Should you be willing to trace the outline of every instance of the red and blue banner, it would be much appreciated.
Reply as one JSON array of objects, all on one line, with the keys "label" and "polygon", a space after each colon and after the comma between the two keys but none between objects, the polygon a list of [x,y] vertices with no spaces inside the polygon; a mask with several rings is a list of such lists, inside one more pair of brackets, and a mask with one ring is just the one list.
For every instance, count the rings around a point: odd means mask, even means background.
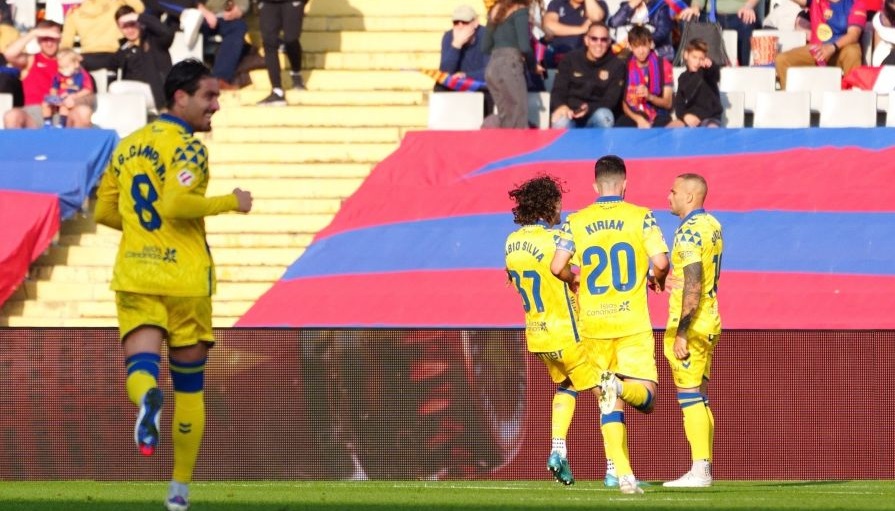
[{"label": "red and blue banner", "polygon": [[[706,206],[724,224],[725,254],[718,295],[725,329],[895,329],[895,317],[888,308],[888,294],[895,284],[895,267],[890,263],[895,247],[895,186],[891,186],[895,154],[890,131],[879,129],[808,129],[804,130],[736,129],[409,132],[398,150],[382,162],[282,278],[240,319],[238,326],[359,327],[521,327],[522,305],[516,292],[505,284],[503,242],[514,227],[507,190],[543,171],[561,177],[568,185],[563,211],[572,212],[593,201],[593,162],[603,154],[618,154],[628,163],[627,200],[653,209],[669,243],[679,220],[668,212],[667,194],[675,176],[689,171],[705,175],[710,186]],[[667,295],[649,296],[654,327],[665,325]]]}]

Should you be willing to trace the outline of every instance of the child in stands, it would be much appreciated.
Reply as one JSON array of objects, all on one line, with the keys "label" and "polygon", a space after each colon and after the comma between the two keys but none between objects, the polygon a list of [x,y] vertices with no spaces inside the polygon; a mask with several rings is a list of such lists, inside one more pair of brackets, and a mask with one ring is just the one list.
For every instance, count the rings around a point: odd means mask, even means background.
[{"label": "child in stands", "polygon": [[720,127],[723,110],[720,98],[719,85],[720,75],[719,68],[707,57],[708,45],[704,40],[696,38],[689,41],[684,50],[684,61],[687,69],[678,77],[678,87],[673,100],[673,107],[676,118],[667,127]]},{"label": "child in stands", "polygon": [[42,113],[45,128],[54,126],[53,121],[57,112],[60,118],[54,127],[62,128],[67,126],[69,113],[76,105],[76,97],[90,95],[93,91],[92,79],[89,75],[81,66],[82,57],[72,49],[62,49],[57,53],[58,73],[53,77],[50,92],[45,96],[42,106]]}]

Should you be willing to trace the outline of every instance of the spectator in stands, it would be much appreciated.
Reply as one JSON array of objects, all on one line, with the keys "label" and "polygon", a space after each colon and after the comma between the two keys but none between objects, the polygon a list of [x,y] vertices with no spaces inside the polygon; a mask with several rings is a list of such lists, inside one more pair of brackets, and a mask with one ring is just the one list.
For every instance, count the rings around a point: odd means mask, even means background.
[{"label": "spectator in stands", "polygon": [[[67,127],[69,113],[77,106],[78,99],[93,94],[92,77],[81,67],[82,57],[72,49],[67,48],[59,51],[57,55],[57,72],[52,79],[52,85],[41,106],[44,127],[50,127],[54,126],[60,128]],[[54,124],[54,118],[57,113],[60,119]]]},{"label": "spectator in stands", "polygon": [[[42,20],[36,27],[10,45],[4,53],[4,57],[11,63],[23,70],[24,108],[14,108],[4,115],[4,124],[6,128],[35,128],[41,125],[41,104],[51,88],[53,78],[58,71],[57,55],[61,36],[61,26],[51,20]],[[69,113],[68,127],[90,127],[95,97],[92,93],[76,99],[76,103]],[[25,51],[26,44],[37,39],[41,51],[34,55],[28,55]],[[90,83],[92,89],[92,79]]]},{"label": "spectator in stands", "polygon": [[271,95],[259,102],[258,105],[285,105],[285,94],[282,87],[279,56],[280,35],[282,31],[282,39],[285,52],[291,68],[290,75],[294,90],[305,90],[303,79],[300,73],[302,50],[300,39],[302,28],[306,1],[302,0],[295,1],[289,0],[263,0],[258,3],[260,27],[264,52],[264,59],[272,89]]},{"label": "spectator in stands", "polygon": [[138,13],[131,7],[126,5],[119,8],[114,15],[122,36],[120,48],[116,54],[116,67],[120,72],[121,79],[138,81],[147,83],[152,91],[154,101],[157,108],[161,108],[165,105],[164,80],[172,66],[169,49],[173,41],[175,31],[170,25],[163,23],[155,16],[145,13]]},{"label": "spectator in stands", "polygon": [[584,37],[585,48],[571,51],[560,63],[551,94],[551,124],[552,128],[589,127],[612,127],[619,113],[627,75],[625,63],[610,51],[611,41],[608,28],[603,23],[593,23]]},{"label": "spectator in stands", "polygon": [[[842,69],[843,74],[847,74],[853,69],[861,65],[862,51],[860,43],[861,35],[866,23],[866,9],[863,0],[813,0],[809,6],[810,27],[809,44],[778,54],[776,61],[776,73],[782,89],[786,89],[786,73],[789,68],[795,66],[814,66],[835,65]],[[798,0],[799,5],[805,5],[808,0]]]},{"label": "spectator in stands", "polygon": [[21,35],[12,23],[8,8],[2,0],[0,0],[0,52],[2,52],[13,42],[18,39]]},{"label": "spectator in stands", "polygon": [[533,68],[534,58],[530,39],[528,6],[532,0],[499,0],[489,12],[489,22],[484,36],[483,52],[491,57],[486,70],[486,84],[494,99],[498,113],[486,118],[484,127],[517,128],[528,128],[528,104],[525,71],[526,67]]},{"label": "spectator in stands", "polygon": [[114,16],[117,9],[124,5],[129,5],[137,12],[141,12],[145,9],[141,0],[84,0],[78,7],[70,11],[66,17],[62,32],[61,48],[74,48],[76,37],[79,41],[79,50],[84,59],[82,66],[89,71],[105,68],[114,70],[116,61],[115,54],[119,47],[120,32]]},{"label": "spectator in stands", "polygon": [[720,78],[719,66],[714,65],[708,57],[708,45],[704,40],[697,38],[689,41],[684,49],[683,59],[687,69],[678,77],[678,86],[673,99],[673,106],[676,119],[669,123],[667,127],[720,127],[723,110],[720,98],[719,84]]},{"label": "spectator in stands", "polygon": [[20,70],[15,67],[7,65],[6,58],[0,52],[0,94],[8,94],[12,95],[13,101],[12,106],[20,108],[24,106],[24,93],[22,83],[20,77]]},{"label": "spectator in stands", "polygon": [[666,126],[671,120],[670,112],[673,96],[673,70],[670,62],[658,56],[654,50],[650,31],[645,26],[635,26],[628,32],[628,40],[632,55],[628,62],[627,83],[622,107],[624,114],[617,122],[616,126],[645,128]]},{"label": "spectator in stands", "polygon": [[874,16],[873,21],[874,34],[873,41],[873,48],[871,60],[871,66],[890,65],[895,65],[895,0],[886,0],[881,10]]},{"label": "spectator in stands", "polygon": [[222,40],[216,51],[212,71],[214,77],[218,78],[221,90],[232,90],[238,87],[233,83],[238,65],[242,57],[245,43],[244,39],[248,31],[248,27],[244,18],[249,11],[250,5],[249,0],[207,0],[203,3],[198,3],[197,7],[205,19],[201,29],[206,43],[211,42],[212,38],[217,35],[221,36]]},{"label": "spectator in stands", "polygon": [[[471,6],[465,5],[459,5],[453,12],[452,18],[453,28],[444,33],[441,45],[441,56],[439,70],[460,78],[467,77],[478,81],[485,82],[485,72],[489,59],[483,50],[486,29],[479,24],[477,14]],[[490,115],[494,109],[494,101],[489,91],[484,88],[485,108],[485,116]],[[434,92],[449,92],[453,90],[437,82],[434,87]]]},{"label": "spectator in stands", "polygon": [[552,0],[547,8],[543,22],[543,28],[547,35],[548,49],[545,62],[549,68],[556,68],[564,56],[571,51],[584,46],[582,37],[587,31],[592,22],[605,22],[608,14],[607,4],[602,0]]},{"label": "spectator in stands", "polygon": [[[737,58],[739,66],[748,66],[750,62],[752,32],[757,27],[758,21],[757,6],[763,13],[763,3],[758,0],[702,0],[703,7],[709,2],[717,2],[717,10],[716,14],[717,20],[723,29],[733,30],[737,31]],[[686,21],[698,19],[707,20],[707,13],[700,14],[699,0],[693,0],[691,6],[681,12],[680,19]]]},{"label": "spectator in stands", "polygon": [[675,50],[672,41],[672,35],[673,21],[670,9],[664,0],[628,0],[620,5],[618,11],[609,18],[608,25],[614,29],[614,40],[616,44],[627,46],[627,33],[634,25],[643,25],[651,30],[654,42],[656,54],[669,61],[673,61]]}]

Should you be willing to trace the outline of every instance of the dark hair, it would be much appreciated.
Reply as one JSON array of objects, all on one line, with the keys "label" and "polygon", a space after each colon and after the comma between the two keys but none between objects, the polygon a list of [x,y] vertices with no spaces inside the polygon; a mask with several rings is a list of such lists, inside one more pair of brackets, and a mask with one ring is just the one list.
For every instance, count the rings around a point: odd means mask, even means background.
[{"label": "dark hair", "polygon": [[699,38],[695,38],[690,40],[687,44],[685,48],[685,52],[696,51],[700,51],[705,54],[708,54],[708,46],[707,42]]},{"label": "dark hair", "polygon": [[640,45],[650,45],[653,41],[652,33],[644,26],[640,25],[636,25],[630,29],[627,35],[627,38],[629,46]]},{"label": "dark hair", "polygon": [[134,8],[129,5],[123,5],[117,9],[114,15],[114,19],[117,21],[122,17],[129,14],[136,12]]},{"label": "dark hair", "polygon": [[494,15],[492,20],[490,20],[489,24],[493,23],[495,25],[499,24],[506,20],[510,14],[512,14],[511,10],[514,6],[518,5],[524,8],[528,8],[531,4],[531,0],[498,0],[498,1],[494,9]]},{"label": "dark hair", "polygon": [[165,80],[164,88],[166,103],[168,108],[173,107],[175,92],[181,90],[192,96],[199,89],[199,82],[204,78],[212,76],[211,71],[205,64],[195,59],[190,58],[177,63],[172,67]]},{"label": "dark hair", "polygon": [[512,210],[515,224],[528,225],[534,224],[540,220],[551,220],[554,216],[557,201],[561,200],[563,191],[562,182],[556,178],[548,175],[541,175],[525,182],[509,192],[509,197],[517,204]]},{"label": "dark hair", "polygon": [[618,179],[618,178],[625,179],[626,177],[626,167],[623,159],[614,155],[606,155],[597,160],[594,167],[595,179],[604,181]]}]

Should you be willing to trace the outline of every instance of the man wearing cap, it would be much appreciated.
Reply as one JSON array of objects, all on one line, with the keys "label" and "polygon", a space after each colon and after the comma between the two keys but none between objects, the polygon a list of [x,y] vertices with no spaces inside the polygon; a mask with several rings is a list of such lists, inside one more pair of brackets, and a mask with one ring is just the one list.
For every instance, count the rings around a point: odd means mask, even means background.
[{"label": "man wearing cap", "polygon": [[[58,72],[57,54],[61,37],[61,28],[58,23],[48,20],[42,20],[36,27],[8,46],[3,55],[10,64],[22,69],[22,81],[24,93],[24,108],[14,108],[4,115],[4,124],[5,128],[36,128],[42,124],[40,106],[52,87],[53,78]],[[92,106],[95,100],[94,93],[78,99],[76,106],[69,111],[69,127],[91,127]],[[36,39],[41,52],[29,56],[25,50],[28,43]]]},{"label": "man wearing cap", "polygon": [[[442,40],[441,51],[440,71],[448,73],[453,76],[466,77],[485,83],[485,71],[490,57],[482,52],[485,28],[479,25],[477,14],[473,8],[468,5],[459,5],[454,9],[452,17],[453,29],[445,32]],[[482,90],[485,95],[485,116],[493,111],[493,100],[487,90]],[[440,84],[436,84],[434,90],[439,93],[452,90]]]}]

